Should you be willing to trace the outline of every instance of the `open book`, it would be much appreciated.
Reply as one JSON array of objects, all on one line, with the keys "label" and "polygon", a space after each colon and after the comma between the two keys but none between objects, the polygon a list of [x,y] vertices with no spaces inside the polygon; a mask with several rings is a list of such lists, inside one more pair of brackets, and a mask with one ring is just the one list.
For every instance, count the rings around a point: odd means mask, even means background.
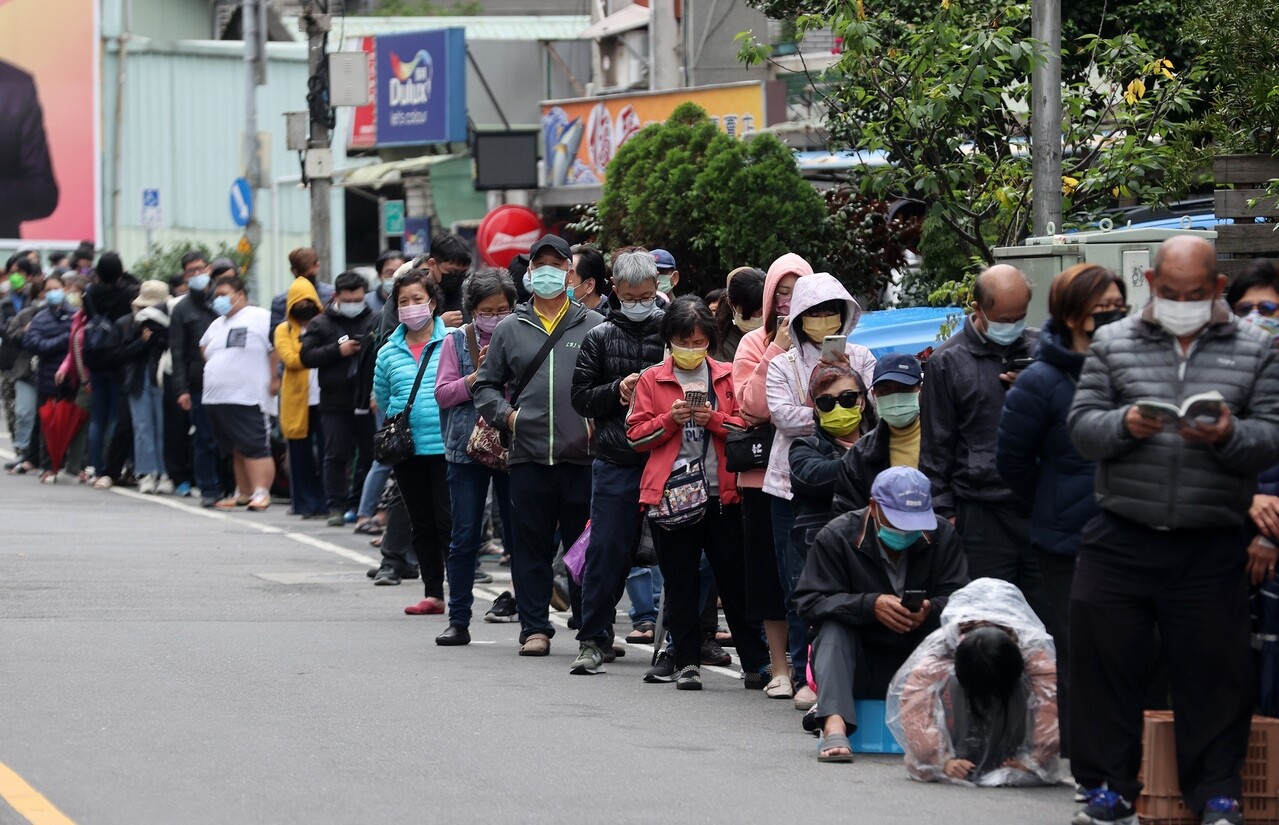
[{"label": "open book", "polygon": [[1212,426],[1221,416],[1221,405],[1225,398],[1215,390],[1194,395],[1186,399],[1179,407],[1166,402],[1150,399],[1137,401],[1136,405],[1140,414],[1148,418],[1162,419],[1164,431],[1175,431],[1184,426],[1193,426],[1197,423]]}]

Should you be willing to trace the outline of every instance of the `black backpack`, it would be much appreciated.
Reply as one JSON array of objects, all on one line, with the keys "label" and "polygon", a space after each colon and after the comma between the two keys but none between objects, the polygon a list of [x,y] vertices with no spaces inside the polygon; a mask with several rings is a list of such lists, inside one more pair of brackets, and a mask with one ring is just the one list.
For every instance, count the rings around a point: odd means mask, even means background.
[{"label": "black backpack", "polygon": [[[88,318],[84,328],[83,349],[84,360],[87,367],[93,370],[104,370],[113,368],[111,353],[115,346],[115,325],[111,318],[104,313],[98,313],[94,307],[94,314]],[[86,308],[92,308],[92,302],[86,295]]]}]

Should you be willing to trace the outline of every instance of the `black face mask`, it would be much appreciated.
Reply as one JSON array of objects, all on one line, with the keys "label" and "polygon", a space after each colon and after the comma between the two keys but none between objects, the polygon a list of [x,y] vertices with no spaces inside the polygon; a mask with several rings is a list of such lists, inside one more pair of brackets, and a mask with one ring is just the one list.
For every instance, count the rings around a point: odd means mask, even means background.
[{"label": "black face mask", "polygon": [[1127,311],[1120,309],[1094,313],[1091,316],[1094,322],[1094,329],[1088,332],[1089,339],[1093,337],[1098,329],[1106,325],[1112,323],[1122,320],[1127,317]]},{"label": "black face mask", "polygon": [[456,295],[461,289],[465,277],[465,273],[452,274],[444,275],[440,283],[440,287],[443,292],[449,295]]},{"label": "black face mask", "polygon": [[319,313],[319,309],[312,304],[307,303],[295,306],[289,313],[291,317],[300,322],[307,322],[316,317]]}]

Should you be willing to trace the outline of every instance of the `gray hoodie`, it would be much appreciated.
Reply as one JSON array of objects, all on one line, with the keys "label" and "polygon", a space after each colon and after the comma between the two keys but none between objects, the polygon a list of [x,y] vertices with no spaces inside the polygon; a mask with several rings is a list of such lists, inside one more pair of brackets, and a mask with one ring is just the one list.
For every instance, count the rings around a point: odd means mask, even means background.
[{"label": "gray hoodie", "polygon": [[494,331],[483,366],[479,370],[473,392],[475,405],[485,420],[500,430],[506,430],[507,416],[512,409],[518,410],[511,436],[509,463],[569,464],[589,464],[592,459],[590,452],[590,422],[576,413],[571,402],[572,380],[582,341],[588,331],[603,321],[602,315],[573,302],[559,323],[565,326],[565,332],[524,389],[514,408],[508,401],[507,396],[550,334],[545,330],[530,301],[519,305]]}]

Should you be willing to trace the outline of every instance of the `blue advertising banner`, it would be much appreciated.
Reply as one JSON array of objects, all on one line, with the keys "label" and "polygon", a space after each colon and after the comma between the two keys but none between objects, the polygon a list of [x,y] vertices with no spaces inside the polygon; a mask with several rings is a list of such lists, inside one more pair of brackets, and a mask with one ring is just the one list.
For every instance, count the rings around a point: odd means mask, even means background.
[{"label": "blue advertising banner", "polygon": [[376,71],[378,91],[376,121],[377,147],[404,146],[466,141],[467,136],[465,78],[466,43],[462,27],[376,37]]},{"label": "blue advertising banner", "polygon": [[405,217],[402,250],[407,256],[414,256],[424,254],[428,251],[431,239],[431,219],[426,217]]}]

